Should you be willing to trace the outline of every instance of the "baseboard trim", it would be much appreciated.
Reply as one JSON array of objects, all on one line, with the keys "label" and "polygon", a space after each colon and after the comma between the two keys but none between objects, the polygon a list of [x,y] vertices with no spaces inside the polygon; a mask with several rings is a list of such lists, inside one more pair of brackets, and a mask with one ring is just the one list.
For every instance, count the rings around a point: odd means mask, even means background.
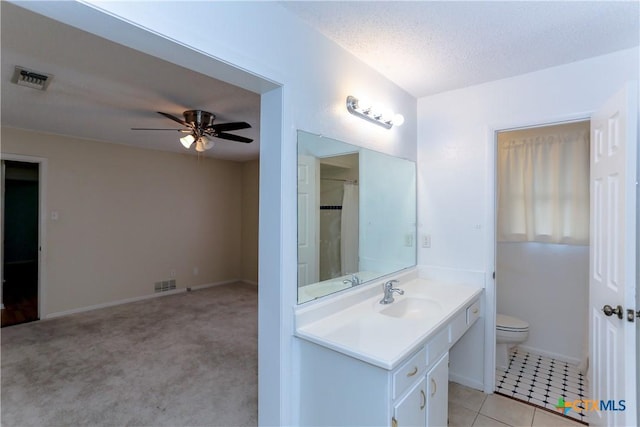
[{"label": "baseboard trim", "polygon": [[551,352],[537,348],[524,345],[517,345],[519,349],[543,356],[548,357],[562,361],[576,366],[581,363],[581,359],[568,356],[556,353]]},{"label": "baseboard trim", "polygon": [[238,279],[232,279],[234,280],[229,280],[218,282],[197,285],[185,288],[184,290],[190,289],[192,291],[200,290],[212,287],[224,285],[237,282],[241,280]]},{"label": "baseboard trim", "polygon": [[44,319],[52,319],[69,315],[76,314],[119,305],[141,301],[149,299],[173,295],[186,292],[189,290],[194,291],[227,284],[242,281],[239,279],[233,279],[224,281],[192,286],[163,292],[150,294],[129,298],[88,306],[51,313],[44,316]]}]

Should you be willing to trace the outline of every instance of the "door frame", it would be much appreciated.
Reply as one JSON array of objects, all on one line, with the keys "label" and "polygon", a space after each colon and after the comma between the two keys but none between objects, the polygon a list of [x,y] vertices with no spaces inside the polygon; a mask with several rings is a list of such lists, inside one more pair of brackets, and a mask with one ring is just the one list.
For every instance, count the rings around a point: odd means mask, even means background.
[{"label": "door frame", "polygon": [[[38,197],[39,211],[38,244],[39,248],[38,255],[38,318],[43,319],[46,315],[46,262],[46,225],[47,221],[46,210],[46,188],[47,162],[46,158],[24,155],[8,153],[0,153],[0,160],[17,161],[27,163],[34,163],[38,164]],[[0,251],[4,250],[3,243],[0,247]]]},{"label": "door frame", "polygon": [[484,372],[484,393],[491,394],[495,392],[496,323],[497,301],[495,276],[491,274],[496,271],[496,259],[497,241],[496,237],[497,223],[497,162],[498,132],[563,124],[591,120],[592,111],[580,113],[554,116],[532,120],[493,124],[486,127],[487,149],[485,156],[487,171],[485,190],[488,195],[485,211],[486,225],[485,234],[487,244],[486,248],[485,281],[485,331]]}]

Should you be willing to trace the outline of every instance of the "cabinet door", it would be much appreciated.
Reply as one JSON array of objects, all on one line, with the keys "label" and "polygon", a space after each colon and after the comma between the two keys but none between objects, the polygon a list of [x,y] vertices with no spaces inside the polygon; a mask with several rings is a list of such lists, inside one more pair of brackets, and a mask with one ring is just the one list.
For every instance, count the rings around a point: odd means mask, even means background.
[{"label": "cabinet door", "polygon": [[448,416],[448,360],[449,356],[446,352],[427,374],[426,379],[426,386],[428,391],[427,398],[427,426],[432,427],[436,427],[447,426]]},{"label": "cabinet door", "polygon": [[426,422],[426,407],[427,403],[426,388],[426,384],[425,377],[415,384],[413,388],[394,406],[394,418],[392,422],[393,427],[406,427],[410,426],[417,427],[424,427]]}]

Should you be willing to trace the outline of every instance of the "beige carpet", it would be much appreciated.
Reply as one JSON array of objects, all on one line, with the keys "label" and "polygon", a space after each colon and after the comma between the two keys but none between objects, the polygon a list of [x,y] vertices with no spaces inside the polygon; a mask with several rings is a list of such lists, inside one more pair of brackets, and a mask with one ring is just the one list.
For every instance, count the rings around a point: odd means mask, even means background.
[{"label": "beige carpet", "polygon": [[257,288],[242,282],[174,295],[43,321],[4,328],[1,332],[1,426],[244,426],[257,425]]}]

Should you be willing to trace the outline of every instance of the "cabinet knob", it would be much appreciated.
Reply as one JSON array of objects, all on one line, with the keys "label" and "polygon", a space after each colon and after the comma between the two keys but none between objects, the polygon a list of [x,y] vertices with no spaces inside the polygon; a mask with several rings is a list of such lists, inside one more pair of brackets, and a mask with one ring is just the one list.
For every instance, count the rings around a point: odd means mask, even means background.
[{"label": "cabinet knob", "polygon": [[414,367],[413,371],[412,371],[408,373],[407,372],[407,377],[411,377],[417,374],[418,370],[418,368],[419,367],[415,366]]},{"label": "cabinet knob", "polygon": [[422,403],[420,407],[420,410],[423,410],[425,408],[426,404],[426,396],[425,392],[421,389],[420,391],[422,399]]},{"label": "cabinet knob", "polygon": [[433,397],[436,393],[437,389],[437,385],[436,381],[432,378],[431,380],[432,388],[431,396]]}]

